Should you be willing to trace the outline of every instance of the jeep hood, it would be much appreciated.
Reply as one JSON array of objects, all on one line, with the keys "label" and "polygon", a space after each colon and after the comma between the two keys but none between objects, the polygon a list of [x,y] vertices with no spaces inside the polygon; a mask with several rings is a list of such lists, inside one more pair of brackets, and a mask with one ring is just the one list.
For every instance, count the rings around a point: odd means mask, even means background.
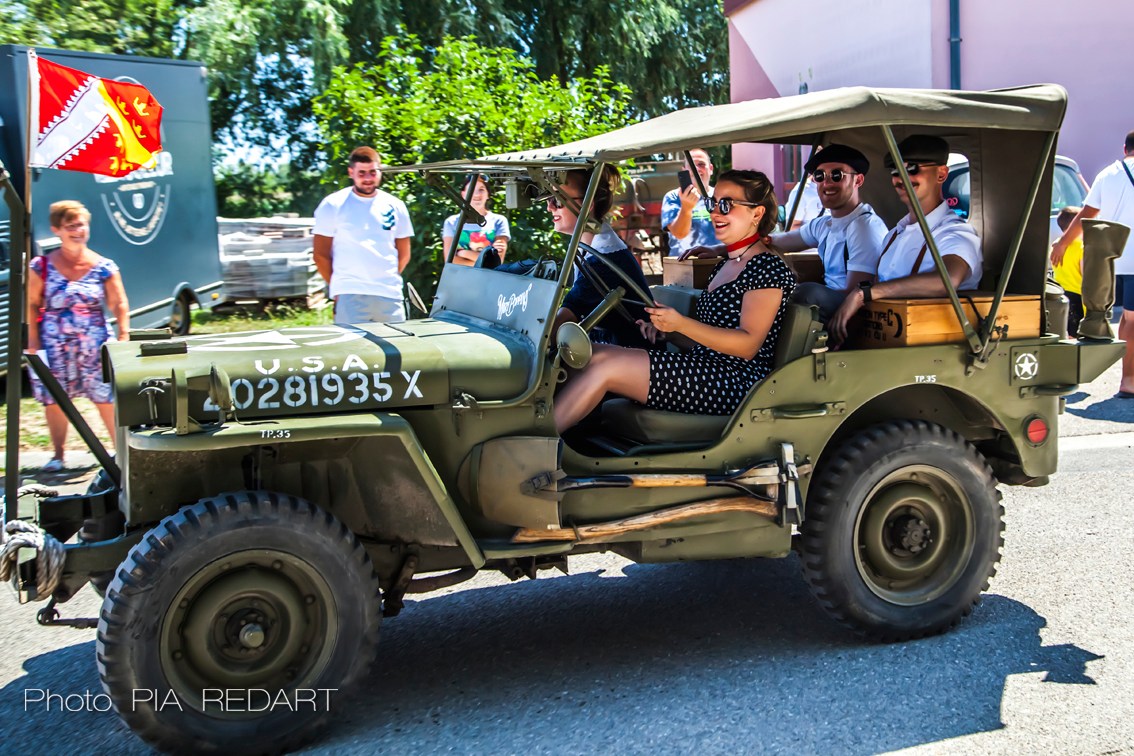
[{"label": "jeep hood", "polygon": [[[213,366],[226,373],[239,419],[398,409],[417,406],[450,404],[456,394],[467,394],[480,401],[511,398],[524,392],[536,361],[531,343],[516,332],[486,323],[465,323],[431,318],[395,324],[333,325],[199,336],[175,340],[112,342],[105,346],[106,368],[115,390],[119,426],[171,422],[176,382],[209,374]],[[201,421],[215,417],[204,390],[193,390],[189,397],[189,415]]]}]

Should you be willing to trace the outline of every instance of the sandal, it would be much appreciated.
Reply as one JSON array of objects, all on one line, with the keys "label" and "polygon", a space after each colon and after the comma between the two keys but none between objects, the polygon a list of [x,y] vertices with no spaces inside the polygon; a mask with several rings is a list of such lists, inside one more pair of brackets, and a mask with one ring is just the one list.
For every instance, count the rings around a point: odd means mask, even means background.
[{"label": "sandal", "polygon": [[62,459],[57,458],[53,458],[43,466],[41,471],[45,473],[54,473],[62,471],[64,468],[64,463]]}]

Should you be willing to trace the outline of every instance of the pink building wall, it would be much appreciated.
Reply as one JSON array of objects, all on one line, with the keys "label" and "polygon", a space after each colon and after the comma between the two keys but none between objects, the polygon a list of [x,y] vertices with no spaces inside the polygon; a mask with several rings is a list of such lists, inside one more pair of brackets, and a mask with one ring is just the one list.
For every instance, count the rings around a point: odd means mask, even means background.
[{"label": "pink building wall", "polygon": [[[1084,0],[1070,5],[1064,0],[960,0],[962,89],[985,89],[1051,82],[1061,84],[1069,91],[1069,107],[1057,150],[1077,161],[1088,181],[1121,153],[1122,139],[1134,126],[1134,34],[1126,20],[1132,0]],[[730,68],[733,101],[798,93],[802,83],[811,91],[852,85],[949,88],[950,80],[949,0],[860,0],[836,4],[825,0],[725,0],[730,30]],[[733,150],[736,165],[771,170],[781,181],[779,161],[771,151],[743,146]]]}]

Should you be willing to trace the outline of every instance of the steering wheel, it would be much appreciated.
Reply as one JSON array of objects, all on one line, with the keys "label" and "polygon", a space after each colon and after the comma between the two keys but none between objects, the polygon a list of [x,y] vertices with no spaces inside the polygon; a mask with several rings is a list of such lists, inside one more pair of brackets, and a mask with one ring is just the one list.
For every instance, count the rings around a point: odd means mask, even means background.
[{"label": "steering wheel", "polygon": [[647,292],[625,272],[590,245],[581,242],[577,245],[585,254],[576,254],[575,263],[581,272],[604,297],[614,289],[584,259],[589,253],[593,259],[597,259],[611,271],[626,285],[627,291],[640,298],[632,299],[623,296],[615,306],[615,310],[628,322],[632,325],[636,325],[637,319],[624,307],[623,302],[646,307],[653,305],[653,297]]}]

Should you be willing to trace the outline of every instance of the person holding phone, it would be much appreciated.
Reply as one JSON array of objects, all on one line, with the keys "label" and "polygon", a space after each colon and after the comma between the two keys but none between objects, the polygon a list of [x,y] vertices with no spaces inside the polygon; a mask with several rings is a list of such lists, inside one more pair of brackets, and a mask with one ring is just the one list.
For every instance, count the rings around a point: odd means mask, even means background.
[{"label": "person holding phone", "polygon": [[706,150],[699,148],[689,150],[693,165],[686,159],[683,170],[679,174],[680,188],[669,191],[663,198],[661,219],[662,227],[667,231],[670,257],[676,257],[693,248],[718,245],[718,241],[710,215],[692,172],[696,171],[709,196],[713,196],[713,189],[710,183],[713,172],[713,165]]}]

